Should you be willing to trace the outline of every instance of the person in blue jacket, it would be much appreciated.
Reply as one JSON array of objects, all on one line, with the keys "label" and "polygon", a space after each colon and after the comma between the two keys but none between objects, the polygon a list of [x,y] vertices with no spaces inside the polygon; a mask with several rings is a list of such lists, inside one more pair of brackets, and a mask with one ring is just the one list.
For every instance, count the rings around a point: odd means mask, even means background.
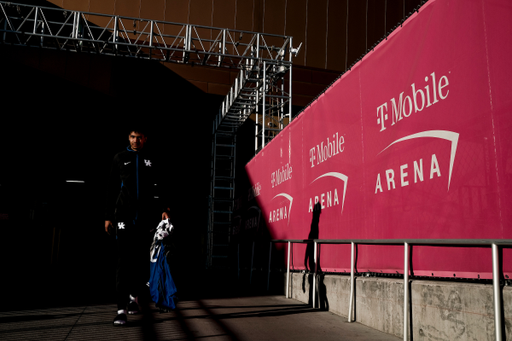
[{"label": "person in blue jacket", "polygon": [[150,152],[146,146],[147,136],[143,129],[129,131],[129,146],[124,150],[116,154],[113,159],[109,178],[106,198],[105,231],[110,234],[115,232],[117,249],[116,290],[117,314],[113,322],[117,327],[127,324],[127,314],[137,314],[140,310],[138,302],[144,293],[149,276],[149,248],[152,240],[151,229],[157,226],[160,220],[170,219],[169,208],[163,199],[162,176],[159,162]]}]

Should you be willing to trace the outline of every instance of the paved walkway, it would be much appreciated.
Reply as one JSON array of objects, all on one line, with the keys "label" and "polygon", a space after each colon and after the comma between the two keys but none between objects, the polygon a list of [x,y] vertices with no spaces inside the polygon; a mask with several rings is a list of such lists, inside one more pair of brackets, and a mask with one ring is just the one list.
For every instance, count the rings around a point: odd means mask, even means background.
[{"label": "paved walkway", "polygon": [[179,302],[176,310],[168,313],[161,313],[155,308],[146,316],[140,315],[130,316],[128,325],[123,327],[112,327],[112,322],[116,309],[114,305],[97,305],[0,312],[0,340],[95,340],[204,340],[213,341],[236,340],[291,340],[295,341],[308,340],[349,340],[353,341],[368,340],[396,341],[400,339],[356,323],[348,323],[345,318],[324,311],[314,310],[304,303],[281,296],[259,296],[257,297],[221,298],[184,301]]}]

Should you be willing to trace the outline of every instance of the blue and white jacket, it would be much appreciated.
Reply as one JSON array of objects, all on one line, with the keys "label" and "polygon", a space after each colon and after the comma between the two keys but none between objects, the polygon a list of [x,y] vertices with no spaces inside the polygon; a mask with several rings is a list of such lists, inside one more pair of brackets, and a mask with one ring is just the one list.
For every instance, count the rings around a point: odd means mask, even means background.
[{"label": "blue and white jacket", "polygon": [[150,249],[150,277],[148,284],[152,299],[158,307],[168,309],[175,309],[175,302],[177,289],[171,274],[167,258],[168,257],[166,248],[168,247],[168,242],[174,229],[173,226],[168,219],[161,222],[158,226],[153,238],[153,242]]}]

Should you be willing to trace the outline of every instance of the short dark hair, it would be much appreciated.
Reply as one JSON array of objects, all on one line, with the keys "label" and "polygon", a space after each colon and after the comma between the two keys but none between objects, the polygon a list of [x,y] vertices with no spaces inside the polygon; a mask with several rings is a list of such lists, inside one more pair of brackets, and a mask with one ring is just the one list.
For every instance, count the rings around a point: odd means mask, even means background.
[{"label": "short dark hair", "polygon": [[147,137],[148,135],[148,131],[146,127],[139,125],[135,125],[131,127],[130,127],[128,131],[127,130],[127,135],[129,135],[133,132],[134,132],[142,134]]}]

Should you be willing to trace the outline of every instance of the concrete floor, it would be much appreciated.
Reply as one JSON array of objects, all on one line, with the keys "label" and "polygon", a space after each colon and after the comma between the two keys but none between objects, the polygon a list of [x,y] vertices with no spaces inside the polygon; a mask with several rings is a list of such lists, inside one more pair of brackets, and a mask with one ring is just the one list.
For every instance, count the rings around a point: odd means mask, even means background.
[{"label": "concrete floor", "polygon": [[324,341],[335,340],[370,340],[395,341],[399,339],[391,335],[383,333],[356,323],[347,323],[346,318],[324,311],[314,310],[309,306],[298,301],[279,296],[256,296],[252,297],[218,298],[192,300],[185,300],[178,303],[176,310],[168,313],[161,313],[156,309],[150,309],[150,314],[129,316],[128,326],[114,327],[112,323],[116,309],[112,304],[87,305],[0,312],[0,339],[5,341],[10,340],[147,340],[204,340],[213,341],[236,340],[320,340]]}]

